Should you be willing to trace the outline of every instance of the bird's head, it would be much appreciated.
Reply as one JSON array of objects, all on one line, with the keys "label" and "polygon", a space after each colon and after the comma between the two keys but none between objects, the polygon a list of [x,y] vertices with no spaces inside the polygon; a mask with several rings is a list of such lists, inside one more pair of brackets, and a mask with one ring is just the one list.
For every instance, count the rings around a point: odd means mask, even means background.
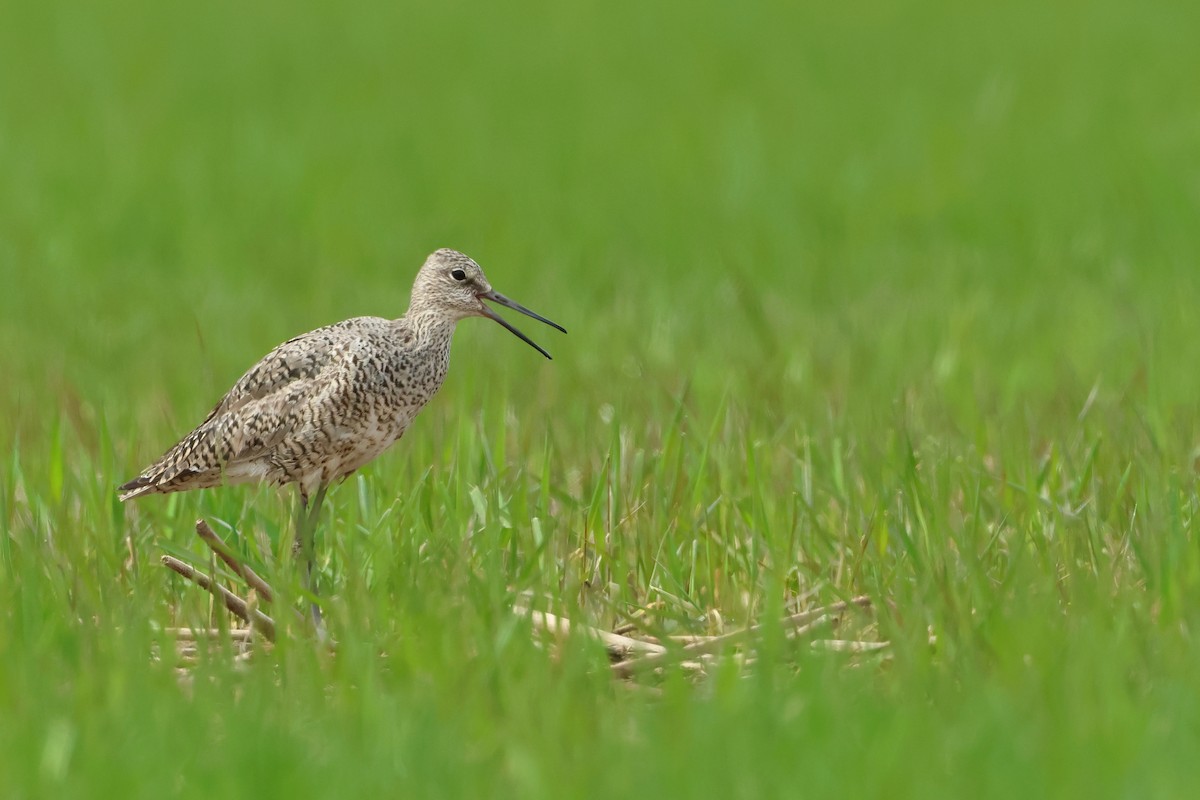
[{"label": "bird's head", "polygon": [[508,307],[566,333],[564,328],[494,291],[479,265],[463,253],[447,248],[435,250],[426,260],[414,283],[410,312],[436,313],[455,322],[471,316],[482,316],[494,320],[549,359],[551,355],[505,320],[483,301],[487,300]]}]

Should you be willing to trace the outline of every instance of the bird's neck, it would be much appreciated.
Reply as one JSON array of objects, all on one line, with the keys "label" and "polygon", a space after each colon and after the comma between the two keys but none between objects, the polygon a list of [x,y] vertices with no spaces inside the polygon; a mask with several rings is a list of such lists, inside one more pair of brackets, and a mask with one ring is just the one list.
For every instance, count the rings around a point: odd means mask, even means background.
[{"label": "bird's neck", "polygon": [[428,347],[436,349],[449,349],[450,343],[456,324],[456,320],[442,313],[435,312],[431,310],[411,309],[404,318],[419,342]]}]

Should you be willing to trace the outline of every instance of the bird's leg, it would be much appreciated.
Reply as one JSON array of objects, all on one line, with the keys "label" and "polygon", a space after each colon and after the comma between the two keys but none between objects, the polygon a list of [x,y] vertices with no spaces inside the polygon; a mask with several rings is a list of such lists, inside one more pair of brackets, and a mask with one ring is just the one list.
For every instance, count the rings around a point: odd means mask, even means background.
[{"label": "bird's leg", "polygon": [[316,600],[315,569],[315,532],[320,510],[326,495],[328,486],[320,486],[310,502],[304,492],[299,495],[296,511],[294,552],[303,562],[302,582],[304,591],[314,597],[311,607],[312,618],[319,634],[324,631],[320,607]]}]

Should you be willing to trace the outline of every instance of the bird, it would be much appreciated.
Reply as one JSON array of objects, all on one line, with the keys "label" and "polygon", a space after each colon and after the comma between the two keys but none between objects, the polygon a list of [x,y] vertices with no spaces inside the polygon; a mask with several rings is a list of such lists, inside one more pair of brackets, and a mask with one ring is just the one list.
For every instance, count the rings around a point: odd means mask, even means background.
[{"label": "bird", "polygon": [[459,321],[474,316],[489,317],[549,359],[551,355],[486,304],[485,300],[506,307],[566,333],[565,328],[495,291],[476,261],[455,249],[440,248],[428,256],[416,275],[406,313],[397,319],[366,316],[352,318],[299,335],[278,345],[243,374],[198,426],[137,475],[117,488],[122,503],[138,497],[247,483],[294,484],[298,489],[294,520],[294,553],[303,560],[301,576],[305,592],[312,598],[311,615],[319,631],[323,629],[314,578],[315,533],[320,510],[329,489],[384,452],[404,434],[418,413],[441,388],[448,371],[452,336]]}]

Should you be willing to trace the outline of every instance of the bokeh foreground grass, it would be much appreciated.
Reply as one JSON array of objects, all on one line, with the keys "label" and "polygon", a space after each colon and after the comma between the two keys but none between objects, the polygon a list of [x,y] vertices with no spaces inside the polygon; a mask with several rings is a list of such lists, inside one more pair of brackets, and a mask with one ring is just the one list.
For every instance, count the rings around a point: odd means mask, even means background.
[{"label": "bokeh foreground grass", "polygon": [[[0,26],[0,526],[0,793],[6,797],[469,796],[1194,796],[1200,731],[1200,545],[1196,537],[1200,156],[1197,11],[1186,3],[841,4],[445,4],[435,7],[127,2],[96,6],[18,2]],[[538,336],[556,357],[550,364],[485,320],[462,325],[447,386],[395,450],[335,491],[321,541],[337,657],[292,640],[238,668],[225,653],[203,659],[187,681],[150,657],[164,625],[209,622],[205,600],[156,566],[161,552],[198,551],[189,528],[198,515],[240,532],[255,559],[280,551],[288,502],[270,490],[233,489],[119,505],[112,488],[186,431],[253,360],[285,337],[349,315],[399,315],[420,259],[443,244],[472,253],[501,290],[566,325],[569,337]],[[537,648],[509,608],[522,591],[556,611],[607,626],[644,607],[659,629],[715,631],[865,592],[879,610],[852,618],[847,633],[892,641],[884,659],[811,652],[768,629],[751,674],[728,668],[700,683],[671,672],[652,696],[613,683],[595,644],[573,640],[558,659]]]}]

